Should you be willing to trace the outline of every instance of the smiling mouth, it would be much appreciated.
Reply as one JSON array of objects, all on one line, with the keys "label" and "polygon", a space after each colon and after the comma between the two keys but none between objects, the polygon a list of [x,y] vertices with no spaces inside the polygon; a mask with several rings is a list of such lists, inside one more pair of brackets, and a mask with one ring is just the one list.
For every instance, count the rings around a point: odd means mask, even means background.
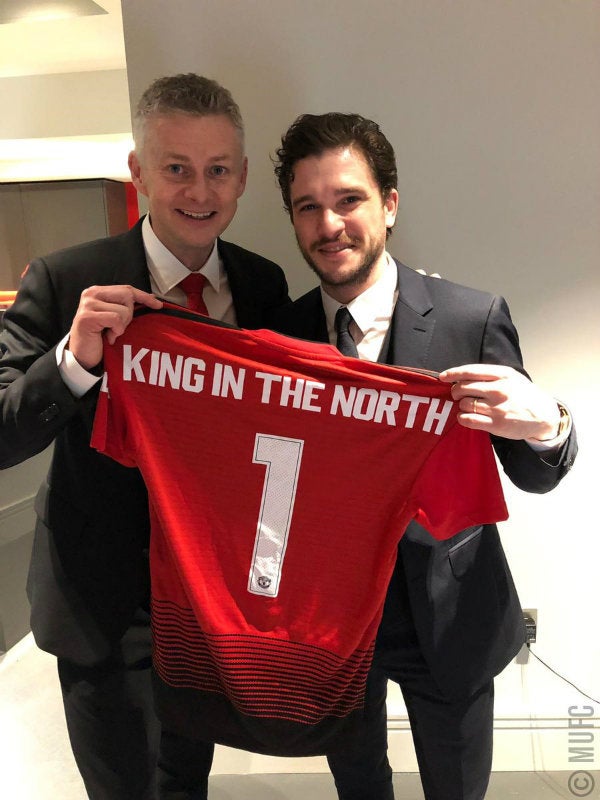
[{"label": "smiling mouth", "polygon": [[355,248],[352,242],[318,242],[313,248],[313,250],[326,254],[334,254]]},{"label": "smiling mouth", "polygon": [[200,220],[206,220],[210,218],[216,214],[216,211],[202,212],[193,212],[182,209],[177,209],[178,212],[184,216],[189,219]]}]

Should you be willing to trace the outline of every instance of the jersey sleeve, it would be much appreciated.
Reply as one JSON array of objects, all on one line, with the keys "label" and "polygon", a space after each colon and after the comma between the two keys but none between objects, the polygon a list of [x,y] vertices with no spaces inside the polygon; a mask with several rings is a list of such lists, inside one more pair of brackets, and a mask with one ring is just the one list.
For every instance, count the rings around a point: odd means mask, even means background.
[{"label": "jersey sleeve", "polygon": [[415,519],[437,539],[445,539],[470,526],[497,522],[507,519],[508,515],[491,441],[487,433],[466,428],[456,423],[430,454],[413,487],[411,498],[416,507]]},{"label": "jersey sleeve", "polygon": [[111,403],[107,374],[105,373],[102,382],[95,413],[91,442],[91,447],[112,458],[125,466],[132,467],[138,466],[128,446],[127,425],[123,415],[118,413],[118,404]]}]

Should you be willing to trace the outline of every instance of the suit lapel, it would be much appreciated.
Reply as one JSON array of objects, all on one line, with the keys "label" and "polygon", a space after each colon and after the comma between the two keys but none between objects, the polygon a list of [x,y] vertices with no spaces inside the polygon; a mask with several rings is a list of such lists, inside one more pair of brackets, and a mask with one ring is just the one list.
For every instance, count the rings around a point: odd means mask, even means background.
[{"label": "suit lapel", "polygon": [[236,315],[237,323],[240,327],[254,329],[262,324],[261,314],[255,302],[256,290],[252,284],[252,273],[242,265],[226,242],[218,239],[219,254],[222,260],[228,279]]},{"label": "suit lapel", "polygon": [[311,329],[308,333],[307,338],[318,341],[329,343],[329,338],[327,328],[327,323],[322,301],[320,289],[316,288],[307,299],[312,306],[308,311],[306,319],[310,321]]},{"label": "suit lapel", "polygon": [[142,237],[142,217],[131,230],[124,235],[121,241],[122,251],[114,261],[114,266],[112,280],[112,284],[129,284],[144,291],[151,292],[150,279]]},{"label": "suit lapel", "polygon": [[422,277],[411,269],[396,261],[398,269],[398,285],[399,295],[393,315],[389,339],[389,349],[387,362],[399,365],[422,368],[427,368],[430,344],[436,322],[431,313],[433,306],[426,284]]},{"label": "suit lapel", "polygon": [[287,309],[284,330],[294,336],[311,341],[324,342],[328,343],[327,323],[323,306],[320,288],[316,287],[295,301],[288,313]]},{"label": "suit lapel", "polygon": [[[392,318],[390,328],[382,349],[381,362],[411,367],[428,368],[428,360],[430,344],[435,324],[432,314],[433,304],[425,282],[420,275],[397,261],[399,297]],[[309,292],[294,303],[292,318],[287,320],[286,331],[291,325],[291,334],[314,341],[328,342],[326,320],[319,287]]]}]

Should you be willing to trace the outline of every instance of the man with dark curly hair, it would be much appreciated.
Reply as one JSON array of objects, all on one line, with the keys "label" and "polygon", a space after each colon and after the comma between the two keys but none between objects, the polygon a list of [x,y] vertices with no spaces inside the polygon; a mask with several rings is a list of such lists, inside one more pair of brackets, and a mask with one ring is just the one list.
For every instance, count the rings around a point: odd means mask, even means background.
[{"label": "man with dark curly hair", "polygon": [[[284,333],[337,345],[344,354],[358,358],[440,372],[440,379],[451,383],[462,426],[487,431],[507,475],[522,490],[542,493],[555,487],[572,466],[578,446],[567,409],[530,381],[523,368],[517,335],[505,299],[417,272],[394,260],[385,250],[398,210],[397,172],[393,148],[376,123],[357,114],[301,115],[283,136],[275,169],[301,252],[321,284],[296,301],[275,326]],[[470,528],[439,542],[413,520],[400,542],[397,561],[388,591],[369,678],[364,737],[353,748],[328,755],[341,800],[390,800],[393,796],[391,771],[386,754],[386,685],[389,678],[400,684],[408,712],[426,800],[483,800],[491,768],[493,719],[493,679],[518,652],[525,638],[521,608],[495,524]],[[361,474],[349,476],[361,492]]]}]

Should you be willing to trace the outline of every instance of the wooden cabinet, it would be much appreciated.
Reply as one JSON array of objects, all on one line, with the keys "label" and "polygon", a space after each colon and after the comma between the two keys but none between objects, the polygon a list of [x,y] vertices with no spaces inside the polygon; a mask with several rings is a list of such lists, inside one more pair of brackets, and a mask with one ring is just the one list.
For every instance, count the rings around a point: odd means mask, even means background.
[{"label": "wooden cabinet", "polygon": [[64,181],[0,184],[0,290],[17,289],[22,270],[32,258],[66,247],[94,239],[125,232],[128,228],[126,183],[104,179]]},{"label": "wooden cabinet", "polygon": [[[0,290],[8,291],[17,289],[22,271],[32,258],[78,243],[123,232],[128,228],[126,184],[110,180],[99,179],[13,184],[0,184]],[[0,472],[0,652],[7,650],[29,631],[29,610],[25,587],[35,519],[33,504],[37,489],[48,467],[53,448],[47,450],[24,463]]]}]

